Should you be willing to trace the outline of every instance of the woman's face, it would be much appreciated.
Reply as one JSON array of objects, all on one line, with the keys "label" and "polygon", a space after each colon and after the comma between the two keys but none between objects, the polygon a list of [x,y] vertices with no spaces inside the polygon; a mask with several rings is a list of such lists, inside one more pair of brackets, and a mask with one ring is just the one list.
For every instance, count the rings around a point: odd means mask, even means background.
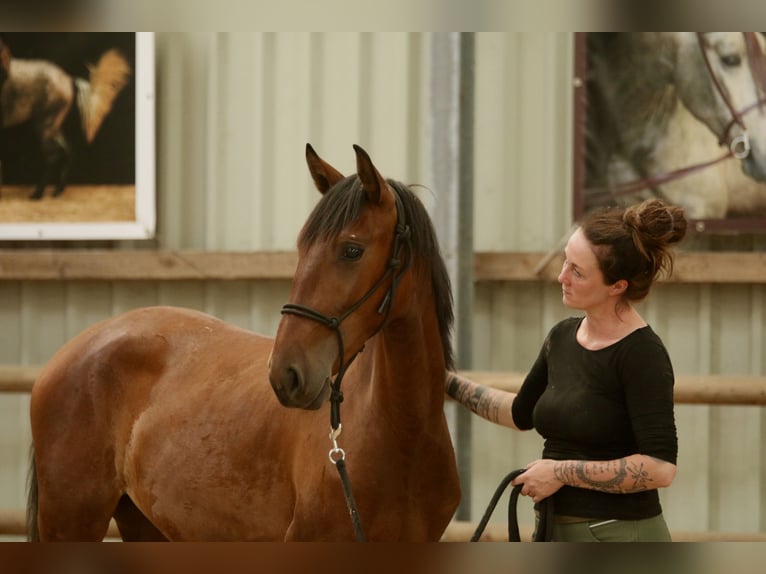
[{"label": "woman's face", "polygon": [[558,281],[562,286],[562,298],[565,305],[573,309],[586,310],[592,309],[606,302],[614,293],[614,286],[606,285],[591,243],[586,238],[582,231],[579,227],[570,238],[564,250],[565,260],[561,271],[558,277]]}]

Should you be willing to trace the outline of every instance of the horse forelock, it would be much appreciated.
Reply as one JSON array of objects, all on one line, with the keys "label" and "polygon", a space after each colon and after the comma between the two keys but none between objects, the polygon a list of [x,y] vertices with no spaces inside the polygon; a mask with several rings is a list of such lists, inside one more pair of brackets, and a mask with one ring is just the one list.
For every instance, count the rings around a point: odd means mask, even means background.
[{"label": "horse forelock", "polygon": [[[430,275],[438,320],[442,345],[447,369],[454,369],[454,356],[451,339],[451,332],[454,319],[453,300],[450,281],[444,261],[441,255],[435,231],[430,218],[423,204],[407,185],[391,179],[386,179],[389,185],[400,198],[400,204],[404,213],[399,216],[410,227],[412,255],[412,267],[423,269]],[[359,219],[366,204],[366,196],[358,176],[354,175],[342,180],[325,193],[308,218],[298,237],[298,246],[301,251],[318,240],[332,239]]]}]

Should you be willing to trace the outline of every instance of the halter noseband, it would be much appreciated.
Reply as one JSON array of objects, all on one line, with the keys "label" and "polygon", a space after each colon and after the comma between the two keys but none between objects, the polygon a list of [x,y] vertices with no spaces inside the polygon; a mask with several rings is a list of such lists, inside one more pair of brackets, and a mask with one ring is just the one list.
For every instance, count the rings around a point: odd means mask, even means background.
[{"label": "halter noseband", "polygon": [[[355,303],[339,316],[329,316],[303,305],[290,303],[283,305],[281,313],[299,316],[316,321],[328,327],[336,333],[339,352],[339,370],[332,384],[331,403],[331,427],[336,432],[340,425],[340,407],[343,397],[340,387],[344,375],[347,369],[359,353],[354,354],[347,362],[343,362],[345,353],[343,337],[340,328],[341,323],[363,305],[391,277],[391,283],[382,301],[377,310],[378,314],[386,313],[381,323],[370,336],[375,335],[386,323],[396,289],[403,275],[410,266],[412,257],[411,250],[411,230],[406,221],[405,214],[399,194],[391,185],[390,188],[394,195],[397,218],[391,256],[385,272],[375,284]],[[410,252],[404,265],[400,257],[401,250],[404,243]]]}]

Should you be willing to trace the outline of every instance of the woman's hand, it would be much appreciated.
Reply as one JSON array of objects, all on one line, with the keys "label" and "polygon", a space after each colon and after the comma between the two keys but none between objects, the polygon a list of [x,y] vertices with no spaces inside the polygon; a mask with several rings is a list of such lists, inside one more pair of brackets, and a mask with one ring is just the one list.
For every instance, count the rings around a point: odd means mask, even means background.
[{"label": "woman's hand", "polygon": [[565,484],[556,478],[554,471],[554,465],[556,461],[548,459],[538,459],[526,465],[524,472],[512,481],[511,485],[523,485],[521,492],[522,495],[531,497],[534,503],[536,503],[550,496],[560,489]]},{"label": "woman's hand", "polygon": [[521,495],[530,496],[536,503],[553,494],[565,484],[577,488],[583,488],[617,494],[625,494],[666,487],[674,480],[677,465],[646,455],[634,454],[619,459],[600,461],[564,460],[560,461],[548,459],[535,460],[527,465],[524,472],[512,481],[513,486],[523,484]]}]

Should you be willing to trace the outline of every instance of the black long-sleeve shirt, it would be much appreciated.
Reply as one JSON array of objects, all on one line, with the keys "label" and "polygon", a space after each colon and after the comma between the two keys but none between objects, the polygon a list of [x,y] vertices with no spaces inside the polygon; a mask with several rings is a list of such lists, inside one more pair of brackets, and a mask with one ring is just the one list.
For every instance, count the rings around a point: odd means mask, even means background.
[{"label": "black long-sleeve shirt", "polygon": [[[552,328],[512,407],[513,420],[520,429],[534,428],[545,438],[542,458],[558,460],[613,460],[640,453],[676,464],[677,438],[673,405],[674,374],[669,356],[662,342],[649,326],[638,329],[619,341],[600,350],[587,350],[576,341],[576,333],[583,318],[574,317],[562,321]],[[587,489],[564,486],[553,495],[557,514],[597,518],[638,519],[655,516],[662,511],[656,489],[627,494],[615,494]]]}]

